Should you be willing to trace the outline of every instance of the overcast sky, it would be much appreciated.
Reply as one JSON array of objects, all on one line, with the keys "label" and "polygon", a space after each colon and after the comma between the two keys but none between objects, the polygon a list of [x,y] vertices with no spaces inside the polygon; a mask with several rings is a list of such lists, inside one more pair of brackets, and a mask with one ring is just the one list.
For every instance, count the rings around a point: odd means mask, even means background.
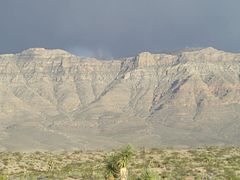
[{"label": "overcast sky", "polygon": [[13,53],[21,51],[25,49],[34,47],[59,48],[70,51],[78,55],[87,56],[93,56],[106,58],[130,56],[134,55],[142,51],[159,52],[165,51],[178,50],[188,47],[205,47],[210,46],[227,51],[240,52],[240,0],[0,0],[0,53]]}]

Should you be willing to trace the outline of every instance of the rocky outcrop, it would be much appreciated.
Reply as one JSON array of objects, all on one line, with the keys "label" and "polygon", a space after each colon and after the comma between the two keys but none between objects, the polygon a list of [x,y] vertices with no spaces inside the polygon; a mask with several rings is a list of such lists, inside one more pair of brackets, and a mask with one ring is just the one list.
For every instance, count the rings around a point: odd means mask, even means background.
[{"label": "rocky outcrop", "polygon": [[97,148],[118,146],[122,143],[130,142],[137,145],[156,146],[164,145],[171,146],[181,145],[186,146],[209,144],[239,144],[240,110],[240,54],[227,53],[213,48],[200,49],[175,53],[157,54],[152,54],[148,52],[141,53],[135,57],[126,58],[115,60],[99,60],[92,58],[81,58],[62,50],[49,50],[41,48],[32,48],[17,54],[0,55],[0,143],[3,149],[48,149],[71,148]]}]

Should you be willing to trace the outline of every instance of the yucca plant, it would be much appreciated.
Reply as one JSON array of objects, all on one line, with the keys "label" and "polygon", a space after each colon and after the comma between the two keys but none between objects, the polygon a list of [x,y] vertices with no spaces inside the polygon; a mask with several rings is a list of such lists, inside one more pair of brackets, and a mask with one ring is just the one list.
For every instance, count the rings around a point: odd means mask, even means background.
[{"label": "yucca plant", "polygon": [[116,154],[112,154],[110,155],[105,159],[106,169],[106,179],[111,180],[112,180],[119,177],[120,175],[120,171],[117,163],[118,161],[118,156],[117,158]]},{"label": "yucca plant", "polygon": [[122,149],[118,156],[119,156],[118,159],[118,166],[120,169],[120,179],[122,180],[126,180],[128,175],[128,171],[127,169],[129,162],[132,158],[134,153],[133,154],[133,149],[131,145],[127,145],[126,147]]},{"label": "yucca plant", "polygon": [[122,180],[126,180],[128,175],[128,171],[127,169],[129,162],[132,158],[134,153],[133,154],[133,150],[132,146],[128,145],[127,146],[123,148],[120,152],[112,154],[106,158],[105,164],[106,164],[107,175],[107,179],[116,179],[120,178]]}]

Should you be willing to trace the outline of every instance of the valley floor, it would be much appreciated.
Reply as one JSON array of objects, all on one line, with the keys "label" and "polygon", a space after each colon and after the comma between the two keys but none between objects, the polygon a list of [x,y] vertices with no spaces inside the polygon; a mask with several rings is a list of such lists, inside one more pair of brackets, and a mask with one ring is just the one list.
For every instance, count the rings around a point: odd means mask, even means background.
[{"label": "valley floor", "polygon": [[[160,179],[184,179],[188,180],[201,179],[240,179],[240,148],[234,147],[205,147],[207,148],[184,149],[174,149],[170,148],[162,149],[148,149],[142,148],[134,151],[134,157],[130,163],[129,172],[129,179],[131,180],[137,179],[140,175],[144,168],[148,167],[152,171],[158,173]],[[104,159],[112,152],[98,151],[78,151],[66,152],[38,152],[30,153],[8,152],[0,152],[0,180],[11,179],[82,179],[86,180],[91,179],[96,180],[101,179],[105,179],[105,168]]]}]

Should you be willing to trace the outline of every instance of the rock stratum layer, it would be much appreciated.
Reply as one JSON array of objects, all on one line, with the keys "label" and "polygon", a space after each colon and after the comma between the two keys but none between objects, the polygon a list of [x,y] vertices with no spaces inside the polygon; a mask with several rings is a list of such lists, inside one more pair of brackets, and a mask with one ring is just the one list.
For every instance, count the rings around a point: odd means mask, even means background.
[{"label": "rock stratum layer", "polygon": [[130,143],[140,146],[181,146],[185,147],[207,145],[240,145],[240,54],[229,53],[210,48],[161,54],[152,54],[148,52],[143,52],[134,57],[108,61],[78,57],[62,50],[49,50],[40,48],[26,50],[17,54],[0,55],[0,150],[48,150],[71,149],[79,148],[83,149],[110,148],[120,146],[126,143]]}]

